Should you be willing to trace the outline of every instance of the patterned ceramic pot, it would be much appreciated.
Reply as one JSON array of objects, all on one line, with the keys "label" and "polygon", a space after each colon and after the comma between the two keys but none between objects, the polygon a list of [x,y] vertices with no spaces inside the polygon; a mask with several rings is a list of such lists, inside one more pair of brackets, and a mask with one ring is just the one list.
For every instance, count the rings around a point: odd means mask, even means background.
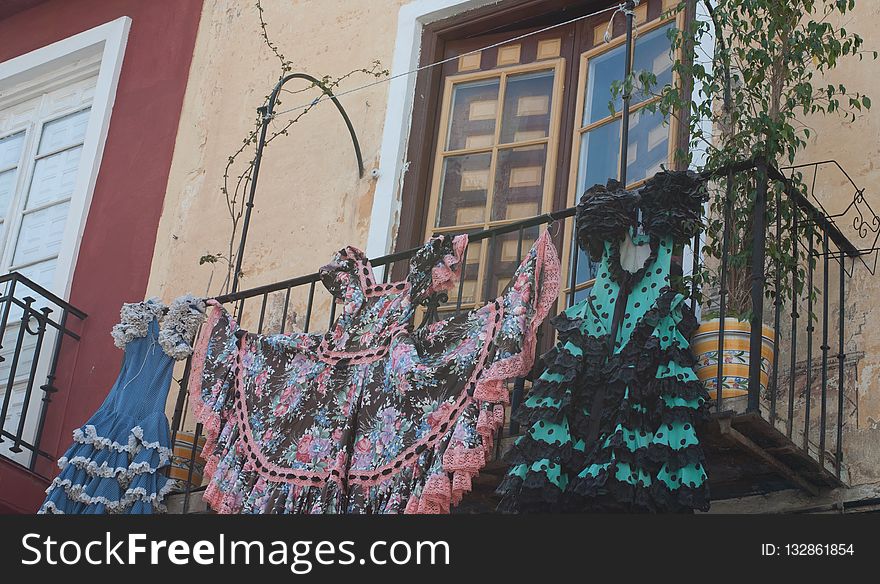
[{"label": "patterned ceramic pot", "polygon": [[[176,436],[173,448],[173,454],[169,473],[169,477],[185,483],[189,475],[190,460],[193,456],[193,445],[195,438],[195,433],[179,431]],[[202,484],[205,463],[201,455],[206,440],[205,436],[201,435],[196,446],[191,482],[194,487]]]},{"label": "patterned ceramic pot", "polygon": [[[750,323],[731,318],[725,318],[722,354],[723,358],[722,398],[733,398],[747,395],[750,357]],[[702,323],[691,339],[691,347],[697,361],[694,370],[711,397],[715,399],[717,392],[718,355],[720,319],[713,319]],[[762,393],[767,389],[772,363],[775,332],[765,324],[762,328],[761,370],[760,380]]]}]

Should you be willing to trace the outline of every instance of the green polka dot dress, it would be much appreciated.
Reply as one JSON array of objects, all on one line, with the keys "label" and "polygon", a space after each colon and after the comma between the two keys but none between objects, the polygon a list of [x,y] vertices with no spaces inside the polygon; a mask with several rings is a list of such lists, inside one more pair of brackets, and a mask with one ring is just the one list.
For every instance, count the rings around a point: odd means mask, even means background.
[{"label": "green polka dot dress", "polygon": [[[699,227],[704,188],[694,173],[664,172],[651,179],[640,192],[625,191],[615,182],[588,190],[578,208],[578,241],[600,264],[591,295],[554,318],[559,343],[543,357],[545,368],[515,415],[527,430],[508,454],[509,472],[499,488],[502,511],[540,512],[579,511],[673,512],[709,509],[709,500],[704,458],[694,423],[706,412],[708,396],[695,374],[688,340],[698,324],[681,293],[670,285],[673,248],[691,238]],[[626,239],[651,251],[639,269],[632,273],[621,267],[621,249]],[[641,209],[643,233],[636,233],[635,225]]]}]

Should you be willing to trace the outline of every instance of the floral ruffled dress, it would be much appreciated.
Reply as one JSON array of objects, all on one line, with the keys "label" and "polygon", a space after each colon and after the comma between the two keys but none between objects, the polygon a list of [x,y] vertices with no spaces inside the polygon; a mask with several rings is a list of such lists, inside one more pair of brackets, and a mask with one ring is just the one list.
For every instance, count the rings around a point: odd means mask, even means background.
[{"label": "floral ruffled dress", "polygon": [[[673,247],[688,242],[699,229],[704,189],[694,173],[662,172],[649,181],[638,193],[624,190],[614,181],[589,189],[578,206],[577,223],[579,244],[600,264],[597,278],[589,296],[554,319],[559,343],[543,358],[546,367],[515,416],[528,430],[515,444],[506,459],[513,465],[498,491],[503,497],[500,509],[507,511],[575,511],[676,512],[708,509],[709,501],[703,453],[694,425],[705,413],[708,397],[692,368],[695,360],[689,349],[689,338],[698,325],[682,294],[669,284]],[[634,234],[640,208],[644,233]]]},{"label": "floral ruffled dress", "polygon": [[124,305],[121,311],[121,321],[112,331],[116,346],[124,349],[125,353],[120,373],[104,402],[85,424],[73,432],[74,443],[57,462],[61,471],[47,489],[47,498],[38,512],[49,514],[92,514],[115,513],[142,514],[164,511],[163,498],[174,486],[162,470],[169,464],[171,450],[169,426],[164,411],[175,360],[185,359],[192,351],[192,342],[205,314],[205,303],[188,295],[175,300],[168,309],[156,299]]},{"label": "floral ruffled dress", "polygon": [[377,283],[365,254],[352,247],[344,248],[321,271],[322,281],[342,305],[342,313],[326,335],[301,333],[264,336],[243,331],[220,305],[214,306],[197,345],[190,385],[190,402],[206,431],[206,472],[211,478],[203,498],[219,513],[447,513],[471,487],[471,481],[492,454],[495,434],[503,422],[507,392],[502,381],[527,373],[533,364],[536,329],[557,299],[560,263],[548,234],[544,233],[529,251],[503,294],[481,308],[413,330],[412,321],[416,305],[434,293],[450,289],[456,279],[467,237],[434,237],[412,258],[407,280],[386,284]]}]

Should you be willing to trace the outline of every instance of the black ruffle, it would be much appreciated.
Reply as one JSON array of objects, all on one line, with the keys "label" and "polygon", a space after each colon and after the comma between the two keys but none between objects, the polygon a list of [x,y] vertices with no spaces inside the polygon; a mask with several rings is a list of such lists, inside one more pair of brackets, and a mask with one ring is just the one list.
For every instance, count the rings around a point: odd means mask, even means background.
[{"label": "black ruffle", "polygon": [[660,481],[655,481],[651,487],[651,495],[660,507],[674,512],[689,511],[693,510],[708,511],[710,507],[710,494],[708,484],[704,483],[699,487],[681,486],[673,491]]},{"label": "black ruffle", "polygon": [[597,184],[586,191],[577,206],[576,218],[577,238],[580,247],[588,253],[593,260],[599,261],[604,253],[604,241],[616,242],[626,234],[627,229],[636,227],[639,196],[636,192],[627,190],[616,180],[609,180],[606,186]]},{"label": "black ruffle", "polygon": [[650,487],[645,486],[633,485],[615,480],[608,480],[616,470],[616,466],[613,462],[608,468],[602,470],[595,476],[578,477],[571,483],[566,491],[563,504],[569,510],[600,512],[648,512],[667,511],[669,507],[663,506],[659,509]]},{"label": "black ruffle", "polygon": [[570,442],[553,444],[532,438],[530,434],[526,433],[514,444],[508,452],[505,459],[510,465],[523,464],[530,464],[539,460],[546,459],[554,463],[561,463],[569,461],[572,449]]},{"label": "black ruffle", "polygon": [[648,180],[639,192],[641,197],[642,225],[646,233],[656,237],[672,237],[675,243],[685,243],[694,237],[702,227],[702,205],[708,199],[705,182],[700,176],[691,171],[663,171]]},{"label": "black ruffle", "polygon": [[565,492],[549,481],[544,473],[537,473],[529,470],[524,480],[517,476],[507,475],[499,486],[496,492],[503,495],[496,509],[503,513],[517,513],[560,512]]}]

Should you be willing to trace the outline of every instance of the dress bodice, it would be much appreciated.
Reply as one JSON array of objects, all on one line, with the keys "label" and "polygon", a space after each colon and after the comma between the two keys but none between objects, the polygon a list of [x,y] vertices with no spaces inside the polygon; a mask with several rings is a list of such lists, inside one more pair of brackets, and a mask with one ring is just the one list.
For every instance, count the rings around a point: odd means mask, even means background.
[{"label": "dress bodice", "polygon": [[406,279],[389,283],[378,283],[371,265],[362,250],[349,246],[337,252],[332,261],[320,269],[321,280],[341,307],[341,314],[320,341],[318,353],[325,358],[370,359],[381,358],[393,338],[411,326],[415,307],[433,292],[447,288],[459,263],[462,251],[467,244],[467,235],[454,237],[440,236],[432,238],[412,257]]},{"label": "dress bodice", "polygon": [[578,207],[578,242],[599,264],[597,277],[585,306],[574,309],[582,316],[592,321],[596,331],[609,336],[614,344],[613,352],[618,353],[626,346],[637,323],[649,315],[670,287],[671,262],[674,246],[689,242],[701,227],[702,204],[706,197],[703,182],[694,172],[660,172],[637,191],[624,190],[617,181],[609,181],[606,186],[596,185],[585,193]]},{"label": "dress bodice", "polygon": [[163,411],[175,361],[186,357],[192,352],[192,343],[196,332],[204,317],[205,303],[190,296],[183,296],[167,307],[156,299],[123,305],[120,322],[114,327],[111,333],[117,346],[125,351],[120,373],[105,402],[117,410],[124,410],[136,419],[157,412]]}]

